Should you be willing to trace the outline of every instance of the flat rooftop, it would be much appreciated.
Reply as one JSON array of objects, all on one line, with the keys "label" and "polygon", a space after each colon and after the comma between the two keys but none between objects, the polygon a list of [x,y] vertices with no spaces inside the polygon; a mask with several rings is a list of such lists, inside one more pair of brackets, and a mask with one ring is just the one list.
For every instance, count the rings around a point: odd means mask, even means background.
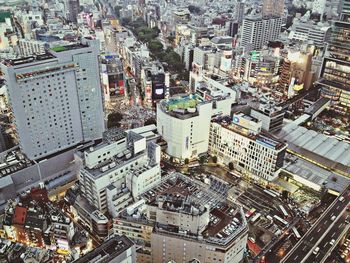
[{"label": "flat rooftop", "polygon": [[[164,178],[160,184],[142,195],[145,200],[147,205],[158,206],[159,201],[169,200],[170,206],[165,202],[162,208],[170,211],[176,209],[178,205],[184,208],[183,213],[194,212],[189,206],[184,206],[184,201],[198,209],[195,213],[200,214],[209,209],[210,220],[204,231],[200,233],[206,241],[222,244],[226,244],[231,241],[246,228],[246,223],[243,211],[238,205],[229,204],[226,202],[228,193],[231,185],[213,176],[208,177],[210,182],[207,184],[197,180],[188,177],[180,173],[173,173]],[[182,235],[177,227],[167,226],[162,225],[161,228],[167,232],[178,235]],[[198,239],[197,237],[187,232],[186,237]],[[157,231],[161,231],[159,228]]]},{"label": "flat rooftop", "polygon": [[1,153],[0,154],[0,178],[8,175],[23,169],[29,166],[35,164],[27,158],[20,150],[19,148],[13,148],[9,150]]},{"label": "flat rooftop", "polygon": [[317,185],[322,186],[324,185],[326,188],[337,192],[341,192],[346,189],[350,181],[350,180],[336,173],[327,170],[312,163],[293,155],[287,154],[285,164],[283,168],[286,171],[292,174],[295,174],[308,181]]},{"label": "flat rooftop", "polygon": [[164,99],[160,101],[158,105],[160,105],[161,110],[174,117],[181,119],[185,119],[193,117],[198,115],[198,111],[197,106],[204,102],[198,95],[194,94],[189,94],[191,95],[178,95],[168,99]]},{"label": "flat rooftop", "polygon": [[109,262],[111,261],[123,253],[130,248],[134,246],[134,244],[130,239],[125,236],[118,236],[109,239],[99,246],[87,254],[75,261],[73,262],[78,263],[80,263],[97,262],[99,258],[102,262]]},{"label": "flat rooftop", "polygon": [[282,128],[282,129],[277,135],[281,140],[288,141],[289,149],[312,160],[313,160],[320,164],[336,170],[339,170],[347,174],[350,174],[350,144],[347,143],[317,132],[297,125],[293,123],[290,123]]},{"label": "flat rooftop", "polygon": [[88,47],[88,45],[80,44],[82,43],[78,43],[76,44],[68,45],[56,46],[52,48],[51,47],[51,51],[59,53],[57,52],[60,52],[72,50]]},{"label": "flat rooftop", "polygon": [[239,134],[250,139],[258,142],[270,148],[272,148],[276,150],[282,149],[282,148],[286,147],[286,144],[274,138],[268,133],[264,132],[260,132],[259,134],[255,134],[247,132],[247,129],[243,128],[240,126],[235,124],[231,117],[230,116],[226,116],[224,117],[219,117],[212,119],[212,122],[220,124],[223,127]]},{"label": "flat rooftop", "polygon": [[7,66],[7,67],[11,66],[15,66],[24,64],[31,63],[39,61],[42,61],[55,58],[55,56],[49,53],[45,53],[47,54],[31,56],[22,58],[14,59],[7,59],[3,61],[3,64]]}]

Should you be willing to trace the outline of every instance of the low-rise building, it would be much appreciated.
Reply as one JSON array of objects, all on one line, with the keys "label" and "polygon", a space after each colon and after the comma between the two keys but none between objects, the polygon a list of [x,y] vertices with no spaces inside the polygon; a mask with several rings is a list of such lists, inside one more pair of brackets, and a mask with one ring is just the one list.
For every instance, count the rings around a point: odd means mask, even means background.
[{"label": "low-rise building", "polygon": [[219,161],[227,165],[232,162],[234,167],[246,175],[256,180],[264,182],[274,180],[278,175],[282,166],[287,145],[274,139],[266,133],[261,132],[262,125],[262,121],[239,112],[233,115],[233,118],[227,117],[213,119],[210,129],[209,144],[209,151],[211,155],[217,156]]},{"label": "low-rise building", "polygon": [[205,184],[200,181],[195,180],[178,173],[174,173],[164,178],[161,183],[142,195],[142,199],[123,210],[114,223],[114,232],[118,235],[124,234],[131,238],[140,248],[137,252],[137,259],[143,262],[153,262],[157,263],[173,261],[178,262],[189,262],[194,259],[198,259],[201,263],[216,260],[222,262],[239,262],[243,259],[243,255],[247,240],[247,223],[241,207],[226,203],[229,188],[227,183],[216,181],[219,179],[211,178],[210,184]]},{"label": "low-rise building", "polygon": [[116,236],[118,237],[113,237],[109,239],[99,246],[92,251],[77,260],[74,261],[74,263],[92,263],[98,261],[98,262],[120,263],[136,263],[136,257],[135,246],[133,242],[128,238],[124,236]]}]

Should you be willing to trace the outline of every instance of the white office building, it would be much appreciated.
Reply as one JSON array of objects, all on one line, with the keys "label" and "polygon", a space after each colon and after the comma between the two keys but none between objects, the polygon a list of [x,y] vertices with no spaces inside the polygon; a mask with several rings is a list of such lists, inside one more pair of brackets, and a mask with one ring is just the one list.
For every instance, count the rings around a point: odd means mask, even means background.
[{"label": "white office building", "polygon": [[200,154],[208,152],[208,140],[210,123],[212,116],[219,115],[225,115],[230,114],[232,104],[236,101],[236,91],[226,87],[219,88],[209,82],[201,81],[196,88],[196,93],[188,95],[181,95],[160,101],[157,105],[157,126],[158,132],[167,143],[167,154],[176,158],[181,159],[196,157]]},{"label": "white office building", "polygon": [[82,193],[89,203],[103,212],[108,211],[112,216],[116,216],[120,210],[128,205],[130,201],[160,182],[160,147],[153,142],[147,143],[145,137],[133,131],[124,132],[118,129],[113,140],[107,140],[100,144],[85,151],[78,151],[75,159],[83,165],[80,171],[79,178]]},{"label": "white office building", "polygon": [[212,102],[200,102],[196,95],[187,95],[164,100],[157,104],[157,128],[159,133],[167,143],[167,148],[166,152],[171,156],[181,159],[190,158],[199,154],[204,153],[208,150],[208,138],[211,114],[212,110]]},{"label": "white office building", "polygon": [[19,139],[21,150],[31,159],[38,159],[76,145],[81,142],[86,141],[100,139],[104,130],[104,120],[98,62],[98,50],[92,41],[86,40],[85,44],[78,44],[57,47],[48,54],[25,58],[3,61],[1,67],[7,87],[14,119],[14,123]]},{"label": "white office building", "polygon": [[267,181],[272,181],[277,177],[283,165],[284,157],[287,146],[286,144],[275,140],[266,134],[261,133],[262,122],[250,116],[245,115],[242,113],[235,113],[232,120],[230,117],[218,118],[211,122],[209,144],[209,152],[213,155],[217,156],[219,161],[227,165],[231,162],[237,170],[250,177],[256,180]]},{"label": "white office building", "polygon": [[245,48],[247,50],[257,50],[261,49],[265,45],[267,45],[269,41],[273,41],[279,39],[283,19],[280,17],[274,17],[262,18],[261,15],[253,15],[246,17],[243,21],[242,29],[242,33],[240,41],[240,46]]}]

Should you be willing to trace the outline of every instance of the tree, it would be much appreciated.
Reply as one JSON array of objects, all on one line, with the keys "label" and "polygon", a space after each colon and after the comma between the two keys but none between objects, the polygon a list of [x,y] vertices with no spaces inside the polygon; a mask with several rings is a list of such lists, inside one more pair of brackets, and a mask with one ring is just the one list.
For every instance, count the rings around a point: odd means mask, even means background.
[{"label": "tree", "polygon": [[156,40],[152,40],[148,43],[148,47],[151,52],[156,54],[162,52],[163,50],[163,45],[160,41]]},{"label": "tree", "polygon": [[217,156],[213,156],[212,159],[214,163],[218,163],[216,162],[218,161]]},{"label": "tree", "polygon": [[228,165],[230,170],[233,170],[234,169],[234,165],[233,162],[230,162]]},{"label": "tree", "polygon": [[289,192],[285,190],[283,190],[282,193],[282,199],[287,200],[289,196]]},{"label": "tree", "polygon": [[130,24],[131,22],[131,18],[127,17],[123,18],[121,20],[122,25],[124,25],[125,26]]},{"label": "tree", "polygon": [[201,11],[200,7],[192,5],[189,5],[188,8],[190,13],[195,14],[200,14],[201,12]]},{"label": "tree", "polygon": [[189,163],[189,159],[187,158],[186,157],[184,161],[187,166]]},{"label": "tree", "polygon": [[206,156],[201,156],[199,159],[199,163],[203,164],[204,163],[206,158],[204,157]]},{"label": "tree", "polygon": [[113,112],[108,115],[107,126],[108,130],[110,128],[116,127],[120,127],[120,121],[121,121],[123,117],[121,113],[117,112]]},{"label": "tree", "polygon": [[173,36],[168,36],[167,38],[170,43],[173,43],[175,39],[175,37]]},{"label": "tree", "polygon": [[171,156],[169,159],[169,160],[172,164],[174,161],[174,157]]},{"label": "tree", "polygon": [[151,124],[155,124],[156,126],[156,122],[155,118],[149,118],[151,119],[147,119],[144,124],[144,126],[151,125]]}]

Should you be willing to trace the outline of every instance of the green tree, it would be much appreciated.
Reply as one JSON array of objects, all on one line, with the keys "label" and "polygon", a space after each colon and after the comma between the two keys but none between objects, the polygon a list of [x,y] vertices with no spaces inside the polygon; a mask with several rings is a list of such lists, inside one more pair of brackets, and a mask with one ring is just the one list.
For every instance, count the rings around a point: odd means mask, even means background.
[{"label": "green tree", "polygon": [[173,36],[168,36],[167,38],[170,43],[173,43],[175,39],[175,37]]},{"label": "green tree", "polygon": [[148,43],[148,47],[151,52],[156,54],[162,52],[163,50],[163,46],[161,42],[157,40],[152,40]]},{"label": "green tree", "polygon": [[233,170],[234,169],[234,165],[233,162],[230,162],[228,165],[230,170]]},{"label": "green tree", "polygon": [[174,157],[171,156],[169,159],[169,160],[172,164],[174,161]]},{"label": "green tree", "polygon": [[186,157],[184,161],[187,166],[189,163],[189,159],[187,158]]},{"label": "green tree", "polygon": [[147,119],[144,124],[145,126],[153,124],[156,124],[156,122],[155,118],[149,118],[151,119]]},{"label": "green tree", "polygon": [[122,120],[123,116],[118,112],[113,112],[108,115],[107,126],[108,130],[110,128],[116,127],[120,127],[120,121]]},{"label": "green tree", "polygon": [[205,161],[205,156],[201,156],[199,159],[199,163],[203,164]]},{"label": "green tree", "polygon": [[214,163],[218,163],[216,162],[218,161],[217,156],[213,156],[212,159]]}]

